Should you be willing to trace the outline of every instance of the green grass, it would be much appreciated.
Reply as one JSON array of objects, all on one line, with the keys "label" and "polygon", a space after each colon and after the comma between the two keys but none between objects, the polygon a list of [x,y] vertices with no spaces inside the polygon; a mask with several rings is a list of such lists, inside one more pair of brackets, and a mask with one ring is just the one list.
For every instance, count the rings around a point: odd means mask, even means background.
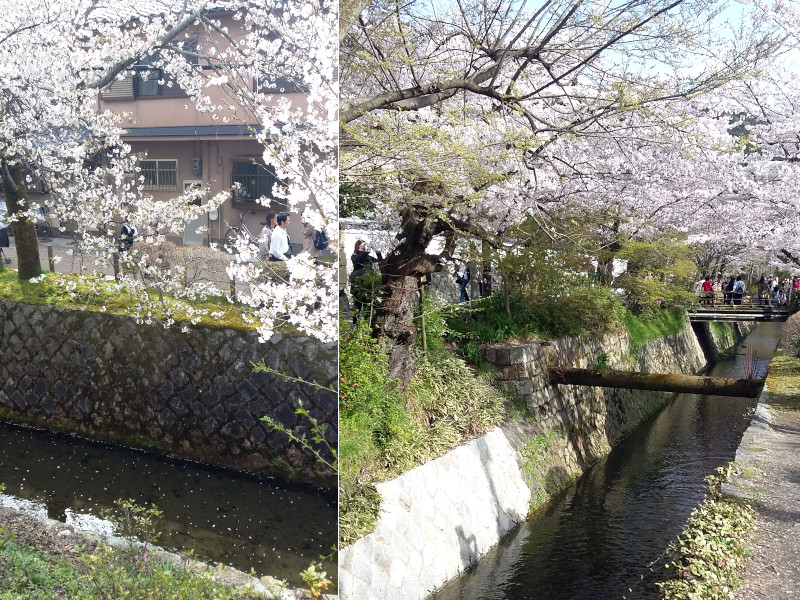
[{"label": "green grass", "polygon": [[622,321],[628,333],[630,343],[635,348],[639,347],[649,340],[663,337],[681,332],[685,326],[685,316],[682,308],[658,310],[651,319],[645,320],[626,310],[622,317]]},{"label": "green grass", "polygon": [[0,299],[35,305],[48,305],[75,310],[131,316],[146,316],[153,319],[164,319],[170,317],[180,323],[190,323],[194,320],[199,324],[207,327],[228,328],[247,330],[255,329],[259,322],[249,318],[249,307],[230,303],[224,297],[178,298],[165,294],[161,299],[156,292],[150,291],[146,297],[140,298],[138,294],[122,288],[113,280],[87,275],[46,273],[43,280],[37,283],[19,280],[15,271],[6,268],[0,272]]},{"label": "green grass", "polygon": [[[9,542],[0,552],[0,600],[15,600],[22,597],[34,600],[48,600],[52,598],[77,598],[80,590],[80,573],[76,566],[64,559],[50,556],[35,549]],[[66,595],[56,592],[63,589]]]},{"label": "green grass", "polygon": [[82,600],[115,600],[122,597],[132,600],[150,600],[154,598],[192,600],[241,600],[261,598],[253,593],[235,590],[212,581],[210,571],[192,574],[178,566],[155,561],[133,568],[121,553],[106,546],[99,546],[95,551],[84,553],[79,552],[70,559],[50,554],[45,550],[9,542],[0,552],[0,600],[52,600],[59,599]]},{"label": "green grass", "polygon": [[506,314],[504,300],[499,294],[473,302],[473,309],[469,311],[456,311],[447,315],[446,320],[451,337],[462,340],[485,343],[498,342],[515,338],[524,339],[553,339],[566,336],[595,337],[624,327],[628,332],[632,343],[636,348],[648,340],[680,332],[684,327],[684,313],[683,308],[658,309],[649,318],[640,317],[625,309],[619,299],[613,296],[607,288],[600,286],[594,288],[578,288],[558,297],[533,296],[529,297],[512,297],[510,301],[511,317]]},{"label": "green grass", "polygon": [[504,414],[502,397],[468,366],[463,359],[443,349],[431,355],[417,354],[414,375],[403,392],[388,376],[388,359],[385,351],[362,322],[355,330],[342,323],[340,343],[340,419],[339,452],[340,482],[340,541],[342,545],[350,544],[372,530],[377,519],[380,501],[373,485],[426,462],[483,433],[501,420]]},{"label": "green grass", "polygon": [[769,400],[770,408],[774,410],[793,411],[800,410],[800,359],[784,354],[780,350],[770,362],[766,386],[770,393]]},{"label": "green grass", "polygon": [[732,326],[728,323],[727,323],[713,321],[709,323],[710,327],[714,333],[718,337],[723,337],[727,335],[732,333]]}]

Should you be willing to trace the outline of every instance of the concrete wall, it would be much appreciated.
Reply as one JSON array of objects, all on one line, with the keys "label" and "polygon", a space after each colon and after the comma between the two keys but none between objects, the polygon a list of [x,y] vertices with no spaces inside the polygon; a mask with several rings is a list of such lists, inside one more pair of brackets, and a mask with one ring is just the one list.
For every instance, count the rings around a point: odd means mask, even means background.
[{"label": "concrete wall", "polygon": [[546,370],[560,357],[571,357],[572,366],[589,367],[604,359],[610,367],[633,371],[698,373],[706,364],[703,351],[688,322],[682,332],[632,349],[626,336],[609,336],[600,340],[566,339],[517,345],[497,344],[484,347],[484,358],[493,365],[495,372],[518,395],[520,416],[444,456],[376,486],[382,497],[380,518],[373,532],[340,552],[340,591],[342,599],[422,599],[467,568],[549,497],[610,451],[610,447],[673,397],[666,393],[550,385]]},{"label": "concrete wall", "polygon": [[276,335],[266,344],[259,343],[257,333],[191,326],[186,334],[177,327],[136,324],[133,318],[0,301],[0,418],[86,434],[96,438],[161,449],[185,456],[262,473],[282,474],[309,480],[331,476],[312,456],[259,420],[267,414],[298,434],[308,431],[308,422],[294,413],[301,401],[316,419],[328,425],[327,438],[335,445],[337,438],[337,394],[275,375],[254,372],[251,362],[263,360],[281,373],[334,387],[337,379],[337,344],[324,344],[303,335]]}]

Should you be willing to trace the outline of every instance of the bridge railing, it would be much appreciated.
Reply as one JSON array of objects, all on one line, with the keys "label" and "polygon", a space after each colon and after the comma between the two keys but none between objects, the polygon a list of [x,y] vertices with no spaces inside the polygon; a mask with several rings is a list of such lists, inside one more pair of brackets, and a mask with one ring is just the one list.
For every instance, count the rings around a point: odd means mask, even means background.
[{"label": "bridge railing", "polygon": [[720,308],[739,306],[753,308],[762,308],[766,307],[779,308],[786,308],[788,305],[788,299],[782,303],[772,299],[770,294],[760,296],[757,291],[747,291],[743,293],[741,298],[738,298],[732,293],[717,291],[711,292],[700,292],[697,296],[700,306],[712,306]]}]

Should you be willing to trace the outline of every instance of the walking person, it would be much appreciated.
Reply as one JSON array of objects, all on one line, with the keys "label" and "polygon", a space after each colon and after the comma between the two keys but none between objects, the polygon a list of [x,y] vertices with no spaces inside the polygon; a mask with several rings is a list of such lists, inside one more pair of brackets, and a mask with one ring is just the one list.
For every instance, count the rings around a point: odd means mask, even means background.
[{"label": "walking person", "polygon": [[270,252],[269,261],[288,261],[291,255],[290,239],[288,235],[287,229],[290,223],[290,216],[286,213],[280,213],[277,217],[277,225],[272,232],[270,244]]},{"label": "walking person", "polygon": [[745,282],[742,280],[742,276],[738,275],[734,283],[733,290],[733,305],[741,305],[744,294],[746,290]]},{"label": "walking person", "polygon": [[787,295],[785,290],[783,287],[779,287],[776,296],[777,306],[786,306],[787,302]]},{"label": "walking person", "polygon": [[768,283],[764,273],[762,274],[758,282],[757,287],[758,294],[759,300],[759,305],[763,306],[768,304],[768,294],[769,292],[768,287]]},{"label": "walking person", "polygon": [[303,233],[304,237],[303,246],[303,251],[308,253],[312,258],[316,264],[323,251],[328,250],[328,238],[324,231],[318,231],[308,223],[304,221],[303,226]]},{"label": "walking person", "polygon": [[778,306],[778,294],[780,287],[779,282],[775,279],[772,284],[771,291],[771,306]]},{"label": "walking person", "polygon": [[728,286],[728,304],[732,304],[733,302],[733,292],[736,282],[736,278],[733,276],[731,276]]},{"label": "walking person", "polygon": [[700,304],[709,305],[713,303],[713,285],[708,275],[706,275],[704,280],[701,286],[701,294]]},{"label": "walking person", "polygon": [[277,214],[274,212],[268,212],[266,216],[266,221],[259,237],[259,258],[262,262],[268,260],[270,253],[270,246],[273,229],[277,226]]},{"label": "walking person", "polygon": [[466,305],[471,307],[471,302],[467,290],[467,286],[470,280],[470,272],[464,263],[460,263],[460,265],[456,275],[456,281],[460,287],[460,294],[459,305],[462,306]]}]

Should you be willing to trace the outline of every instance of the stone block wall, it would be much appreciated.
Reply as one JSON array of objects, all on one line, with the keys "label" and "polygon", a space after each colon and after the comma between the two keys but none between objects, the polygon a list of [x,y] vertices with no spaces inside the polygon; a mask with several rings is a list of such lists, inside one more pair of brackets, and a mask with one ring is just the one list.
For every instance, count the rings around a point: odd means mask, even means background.
[{"label": "stone block wall", "polygon": [[[536,429],[541,433],[558,428],[581,448],[574,448],[582,463],[591,464],[626,434],[640,423],[672,395],[663,393],[578,386],[552,386],[549,381],[549,368],[561,364],[587,369],[599,363],[618,370],[658,373],[698,373],[707,363],[698,341],[688,323],[680,333],[646,342],[641,348],[632,349],[626,336],[608,336],[593,341],[570,338],[516,345],[494,344],[483,347],[483,358],[493,366],[494,373],[525,405],[528,412],[536,421]],[[590,450],[599,443],[600,447]]]},{"label": "stone block wall", "polygon": [[262,360],[280,372],[328,387],[337,385],[337,344],[323,344],[304,335],[276,335],[267,343],[259,343],[257,333],[192,326],[186,333],[177,327],[140,324],[127,317],[0,301],[0,414],[2,418],[86,434],[96,438],[159,449],[185,456],[262,473],[281,474],[300,479],[318,479],[331,476],[312,456],[259,420],[267,414],[298,434],[308,431],[308,423],[294,412],[301,402],[319,422],[328,424],[327,437],[333,445],[337,439],[337,394],[276,375],[254,372],[252,363]]},{"label": "stone block wall", "polygon": [[523,344],[499,344],[483,347],[483,356],[525,405],[527,418],[509,420],[482,437],[377,487],[382,499],[380,516],[374,532],[340,551],[340,593],[342,599],[423,599],[475,562],[565,482],[582,473],[624,436],[671,398],[668,393],[550,385],[546,370],[561,356],[571,355],[572,366],[589,367],[603,360],[612,368],[634,371],[696,373],[706,365],[703,351],[687,320],[683,332],[647,343],[633,350],[625,336],[609,336],[600,340],[567,339]]}]

